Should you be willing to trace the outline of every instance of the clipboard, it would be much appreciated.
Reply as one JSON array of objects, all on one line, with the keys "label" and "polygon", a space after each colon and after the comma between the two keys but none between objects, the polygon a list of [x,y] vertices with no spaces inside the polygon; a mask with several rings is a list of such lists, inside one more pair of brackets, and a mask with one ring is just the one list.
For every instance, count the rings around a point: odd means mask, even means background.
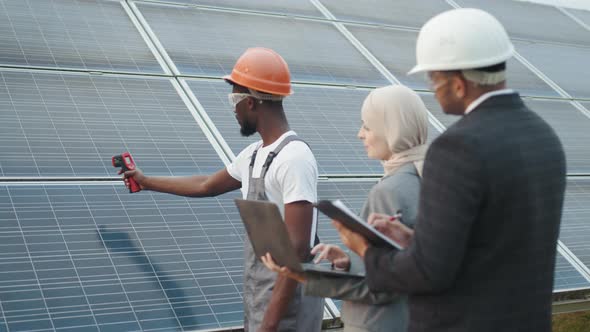
[{"label": "clipboard", "polygon": [[234,199],[245,227],[249,239],[257,257],[260,257],[268,252],[270,252],[276,262],[282,266],[286,266],[293,271],[298,272],[315,273],[341,277],[364,277],[364,271],[347,271],[334,269],[327,265],[300,262],[295,250],[291,243],[286,227],[277,205],[271,202],[254,200]]},{"label": "clipboard", "polygon": [[321,200],[315,204],[316,208],[332,219],[340,221],[344,226],[352,231],[361,235],[367,239],[370,243],[376,247],[388,247],[399,250],[403,250],[403,248],[400,244],[384,235],[378,231],[372,226],[358,216],[351,210],[340,200]]}]

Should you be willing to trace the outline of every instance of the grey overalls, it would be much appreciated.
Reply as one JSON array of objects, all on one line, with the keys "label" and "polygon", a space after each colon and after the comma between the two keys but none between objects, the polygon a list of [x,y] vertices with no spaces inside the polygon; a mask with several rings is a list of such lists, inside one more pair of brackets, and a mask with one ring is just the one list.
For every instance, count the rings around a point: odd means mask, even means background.
[{"label": "grey overalls", "polygon": [[[277,274],[267,269],[256,256],[249,241],[246,240],[244,246],[244,288],[243,292],[244,304],[244,326],[245,332],[257,332],[263,320],[267,305],[270,300]],[[295,294],[286,314],[280,322],[278,331],[311,332],[320,331],[323,317],[323,298],[303,296],[302,288],[299,283]],[[272,162],[278,153],[289,143],[293,141],[303,141],[294,135],[290,135],[284,138],[282,142],[269,154],[264,164],[259,179],[252,176],[254,165],[259,147],[253,153],[249,166],[249,180],[247,200],[268,200],[265,190],[265,176]]]}]

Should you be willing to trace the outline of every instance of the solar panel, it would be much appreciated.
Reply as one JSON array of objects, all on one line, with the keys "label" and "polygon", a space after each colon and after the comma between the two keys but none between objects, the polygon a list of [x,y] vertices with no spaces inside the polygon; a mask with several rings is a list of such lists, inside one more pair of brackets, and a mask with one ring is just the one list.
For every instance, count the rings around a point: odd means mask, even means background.
[{"label": "solar panel", "polygon": [[590,269],[590,242],[587,240],[590,239],[590,223],[587,221],[590,220],[590,180],[586,179],[570,179],[567,183],[567,188],[560,234],[560,239],[579,260]]},{"label": "solar panel", "polygon": [[324,17],[311,2],[307,0],[303,1],[299,0],[263,0],[251,1],[229,0],[172,0],[167,2],[201,5],[221,7],[227,8],[249,10],[292,15],[316,17]]},{"label": "solar panel", "polygon": [[9,330],[57,330],[63,328],[79,331],[113,331],[162,329],[166,330],[199,329],[240,324],[242,320],[241,282],[243,229],[232,200],[238,193],[225,195],[219,198],[191,199],[149,192],[129,195],[123,186],[54,186],[0,187],[0,210],[2,221],[0,228],[1,246],[0,299]]},{"label": "solar panel", "polygon": [[583,276],[558,252],[556,259],[555,273],[554,286],[554,291],[562,291],[574,289],[585,288],[590,288],[590,282]]},{"label": "solar panel", "polygon": [[370,23],[395,25],[419,28],[430,18],[443,11],[453,8],[442,0],[429,0],[413,1],[393,0],[366,0],[362,1],[346,0],[319,0],[337,19]]},{"label": "solar panel", "polygon": [[373,85],[384,85],[388,82],[352,45],[331,23],[275,16],[248,14],[239,14],[220,11],[157,5],[144,3],[137,5],[180,72],[186,75],[201,75],[218,77],[230,73],[238,57],[249,47],[258,46],[272,48],[284,57],[290,68],[292,80],[326,83]]},{"label": "solar panel", "polygon": [[[363,182],[359,181],[349,182],[320,182],[318,189],[318,199],[325,200],[331,200],[340,199],[349,207],[354,211],[360,214],[362,208],[366,200],[371,189],[375,185],[376,180],[372,181],[367,181]],[[329,218],[321,213],[319,213],[318,226],[318,234],[322,242],[325,243],[341,245],[340,238],[337,231],[333,227]]]},{"label": "solar panel", "polygon": [[[368,94],[370,90],[297,85],[293,95],[285,99],[285,110],[290,126],[298,135],[309,143],[316,157],[320,174],[383,174],[383,167],[377,162],[368,158],[357,135],[360,125],[360,110],[364,99]],[[187,80],[188,84],[231,150],[236,155],[248,145],[260,139],[256,134],[248,139],[239,135],[239,126],[225,96],[231,90],[228,84],[219,80]],[[437,130],[431,127],[429,133],[433,138]]]},{"label": "solar panel", "polygon": [[560,138],[565,150],[567,159],[568,172],[579,173],[590,173],[590,147],[588,143],[590,140],[590,118],[573,107],[569,102],[563,101],[539,100],[530,100],[528,99],[524,101],[531,109],[543,117],[554,129]]},{"label": "solar panel", "polygon": [[20,0],[20,1],[0,1],[0,65],[37,66],[57,68],[71,68],[87,70],[118,71],[152,73],[163,73],[163,70],[118,1],[83,0]]},{"label": "solar panel", "polygon": [[[368,27],[364,26],[346,25],[350,32],[391,72],[404,84],[416,89],[429,89],[424,75],[417,74],[408,76],[407,72],[416,64],[415,46],[418,35],[418,32],[407,30],[401,30],[379,27]],[[543,96],[558,96],[558,94],[549,86],[518,61],[511,58],[508,62],[508,81],[510,86],[518,90],[524,95]]]},{"label": "solar panel", "polygon": [[583,45],[590,45],[590,39],[588,36],[588,31],[554,7],[553,6],[541,5],[523,1],[499,0],[494,1],[480,0],[455,0],[461,7],[480,8],[487,11],[496,17],[504,26],[511,37],[520,39],[531,40],[545,41],[561,43],[569,43]]},{"label": "solar panel", "polygon": [[[584,65],[590,57],[590,46],[583,47],[579,46],[560,45],[518,41],[514,41],[517,51],[542,72],[572,96],[576,98],[583,98],[590,99],[590,86],[587,82],[587,77],[590,76],[590,66]],[[586,33],[590,34],[590,30]],[[558,54],[558,59],[555,58]]]},{"label": "solar panel", "polygon": [[[66,329],[79,331],[168,330],[191,330],[241,325],[243,315],[241,294],[244,229],[232,199],[240,195],[236,192],[213,198],[192,199],[151,192],[128,194],[124,186],[100,185],[0,186],[0,309],[8,330],[57,330]],[[319,191],[321,198],[340,198],[358,211],[370,184],[354,182],[346,183],[320,182]],[[324,218],[320,220],[321,237],[334,238],[335,231]]]},{"label": "solar panel", "polygon": [[0,176],[115,176],[116,172],[111,163],[111,156],[126,151],[132,152],[138,166],[148,173],[164,175],[177,174],[211,173],[225,166],[220,158],[173,87],[169,79],[124,77],[100,75],[30,72],[18,71],[0,71]]}]

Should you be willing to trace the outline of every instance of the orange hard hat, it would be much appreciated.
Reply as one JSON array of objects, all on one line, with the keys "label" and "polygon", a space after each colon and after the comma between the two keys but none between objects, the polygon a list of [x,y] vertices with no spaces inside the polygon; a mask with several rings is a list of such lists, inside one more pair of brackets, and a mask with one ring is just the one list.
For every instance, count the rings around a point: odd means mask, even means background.
[{"label": "orange hard hat", "polygon": [[223,77],[226,80],[253,90],[275,95],[286,96],[292,94],[290,79],[290,73],[287,64],[279,54],[270,49],[259,47],[247,49],[236,62],[231,74]]}]

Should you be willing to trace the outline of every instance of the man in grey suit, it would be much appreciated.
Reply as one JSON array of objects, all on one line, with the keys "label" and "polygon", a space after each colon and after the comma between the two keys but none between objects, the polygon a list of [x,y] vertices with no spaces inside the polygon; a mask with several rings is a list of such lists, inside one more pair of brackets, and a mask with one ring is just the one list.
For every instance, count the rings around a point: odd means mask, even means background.
[{"label": "man in grey suit", "polygon": [[370,220],[378,229],[408,246],[402,251],[370,246],[363,237],[346,229],[335,220],[345,244],[365,259],[368,288],[376,292],[397,292],[409,294],[410,319],[408,331],[523,331],[548,332],[551,328],[551,299],[556,251],[565,187],[565,157],[560,141],[550,126],[526,106],[516,92],[506,89],[505,74],[506,62],[515,51],[502,25],[488,13],[474,9],[456,9],[438,15],[425,24],[420,33],[417,44],[417,65],[410,73],[427,72],[434,92],[445,113],[461,115],[461,119],[442,134],[433,142],[426,155],[416,226],[414,232],[382,215],[372,215]]}]

